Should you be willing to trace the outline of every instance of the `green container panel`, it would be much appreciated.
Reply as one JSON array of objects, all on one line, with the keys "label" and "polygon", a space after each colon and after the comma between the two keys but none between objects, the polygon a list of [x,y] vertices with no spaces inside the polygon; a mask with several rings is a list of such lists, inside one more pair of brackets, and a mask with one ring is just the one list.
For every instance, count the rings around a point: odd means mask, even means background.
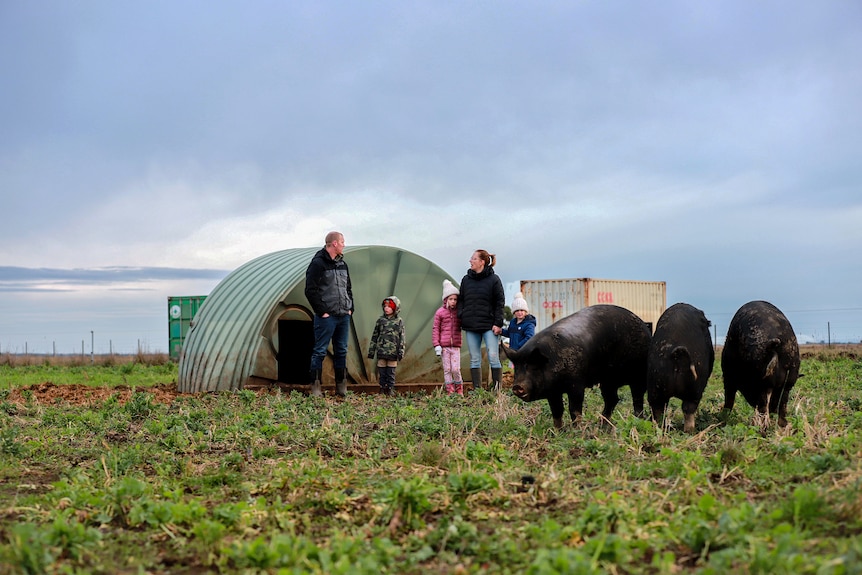
[{"label": "green container panel", "polygon": [[170,296],[168,300],[169,336],[169,352],[171,359],[178,360],[185,339],[192,325],[192,322],[197,312],[203,303],[207,296]]}]

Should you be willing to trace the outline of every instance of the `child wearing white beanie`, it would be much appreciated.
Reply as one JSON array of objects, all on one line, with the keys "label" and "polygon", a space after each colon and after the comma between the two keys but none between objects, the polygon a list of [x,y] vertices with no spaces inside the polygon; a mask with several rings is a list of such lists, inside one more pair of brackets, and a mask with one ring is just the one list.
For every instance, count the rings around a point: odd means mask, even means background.
[{"label": "child wearing white beanie", "polygon": [[517,292],[514,298],[512,303],[511,310],[513,313],[517,311],[523,311],[529,313],[528,305],[524,297],[522,292]]},{"label": "child wearing white beanie", "polygon": [[432,327],[432,342],[436,355],[441,357],[443,364],[445,389],[449,395],[454,394],[463,395],[463,384],[460,363],[462,339],[461,332],[461,323],[457,313],[457,303],[460,291],[447,279],[443,279],[442,306],[436,311]]},{"label": "child wearing white beanie", "polygon": [[535,334],[536,318],[530,314],[527,303],[522,292],[517,292],[512,302],[511,309],[513,313],[513,317],[508,326],[503,329],[502,335],[509,338],[509,348],[513,350],[518,350]]}]

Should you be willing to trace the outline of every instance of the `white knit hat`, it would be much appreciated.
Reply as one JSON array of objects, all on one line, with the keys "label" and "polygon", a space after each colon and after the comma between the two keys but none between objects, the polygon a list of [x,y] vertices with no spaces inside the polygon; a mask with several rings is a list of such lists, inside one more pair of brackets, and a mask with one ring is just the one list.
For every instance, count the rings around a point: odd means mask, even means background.
[{"label": "white knit hat", "polygon": [[516,311],[522,310],[529,313],[528,305],[524,297],[522,292],[517,292],[514,298],[512,303],[511,310],[513,313]]},{"label": "white knit hat", "polygon": [[442,300],[445,301],[449,296],[454,295],[459,295],[459,290],[454,286],[450,280],[444,278],[443,283],[443,289]]}]

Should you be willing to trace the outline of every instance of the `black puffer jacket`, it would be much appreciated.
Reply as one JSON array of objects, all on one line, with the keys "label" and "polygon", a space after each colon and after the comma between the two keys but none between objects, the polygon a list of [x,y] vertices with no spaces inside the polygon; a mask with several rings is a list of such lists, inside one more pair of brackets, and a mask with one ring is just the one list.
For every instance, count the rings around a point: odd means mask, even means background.
[{"label": "black puffer jacket", "polygon": [[306,279],[305,294],[316,315],[321,316],[325,313],[335,316],[341,316],[353,312],[353,298],[351,281],[347,264],[341,255],[333,259],[324,247],[316,253],[306,271]]},{"label": "black puffer jacket", "polygon": [[504,322],[503,311],[505,300],[504,288],[500,279],[495,273],[492,267],[486,265],[482,272],[477,273],[470,269],[461,281],[458,303],[458,314],[461,320],[461,328],[467,331],[482,332],[490,330],[494,326],[502,327]]}]

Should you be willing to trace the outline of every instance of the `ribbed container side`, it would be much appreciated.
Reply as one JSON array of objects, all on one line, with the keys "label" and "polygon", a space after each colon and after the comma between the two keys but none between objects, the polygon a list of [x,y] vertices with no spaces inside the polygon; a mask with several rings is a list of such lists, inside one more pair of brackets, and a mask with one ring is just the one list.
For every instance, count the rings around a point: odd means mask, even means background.
[{"label": "ribbed container side", "polygon": [[547,327],[556,321],[574,313],[587,306],[599,304],[612,304],[629,309],[653,328],[666,307],[666,282],[660,282],[629,280],[614,280],[587,278],[571,278],[569,279],[521,280],[520,286],[530,311],[537,318],[537,331]]},{"label": "ribbed container side", "polygon": [[203,302],[207,298],[204,294],[197,296],[168,296],[169,357],[176,362],[179,358],[182,346],[187,335],[193,324],[193,320]]},{"label": "ribbed container side", "polygon": [[654,330],[656,323],[666,307],[666,282],[623,280],[588,279],[585,283],[587,292],[586,297],[587,305],[606,304],[612,304],[628,309],[637,315]]},{"label": "ribbed container side", "polygon": [[572,314],[584,307],[584,284],[582,279],[549,279],[547,280],[524,280],[520,281],[520,287],[529,308],[529,313],[535,316],[537,321],[536,330],[542,330],[562,318]]}]

